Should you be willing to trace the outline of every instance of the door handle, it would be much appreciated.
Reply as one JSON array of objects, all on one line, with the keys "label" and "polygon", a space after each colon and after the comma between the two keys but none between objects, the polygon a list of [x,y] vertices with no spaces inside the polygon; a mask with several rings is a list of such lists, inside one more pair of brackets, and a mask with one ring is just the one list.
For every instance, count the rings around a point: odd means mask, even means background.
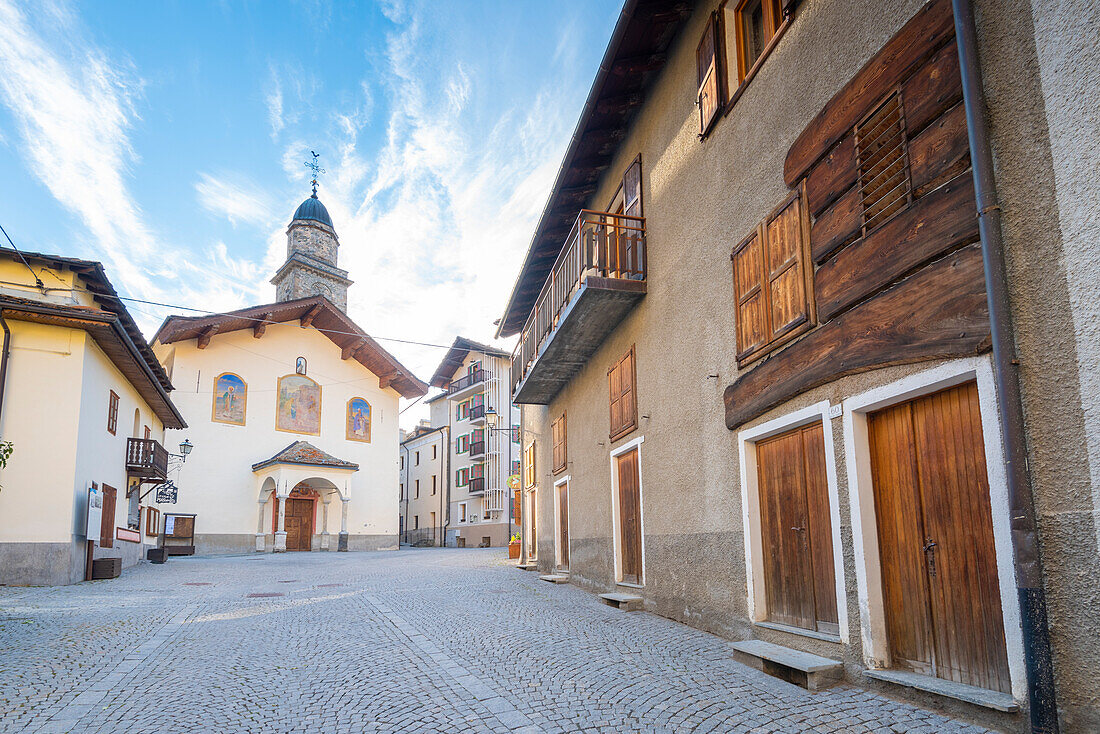
[{"label": "door handle", "polygon": [[935,579],[936,571],[935,550],[938,544],[930,538],[927,538],[923,550],[925,554],[928,567],[929,576]]},{"label": "door handle", "polygon": [[797,532],[804,532],[806,528],[802,527],[792,527],[791,530]]}]

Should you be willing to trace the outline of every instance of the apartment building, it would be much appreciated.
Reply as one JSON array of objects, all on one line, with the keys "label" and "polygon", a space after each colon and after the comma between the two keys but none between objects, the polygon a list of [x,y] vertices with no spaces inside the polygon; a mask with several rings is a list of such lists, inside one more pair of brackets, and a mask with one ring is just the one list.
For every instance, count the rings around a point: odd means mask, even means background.
[{"label": "apartment building", "polygon": [[1048,4],[1006,0],[884,0],[874,6],[833,0],[733,0],[673,3],[626,1],[503,315],[497,336],[520,336],[511,364],[511,398],[522,410],[524,558],[614,602],[639,607],[727,636],[740,659],[812,689],[841,679],[1003,730],[1100,731],[1100,682],[1082,672],[1100,667],[1098,637],[1100,477],[1100,342],[1095,337],[1100,250],[1085,202],[1098,200],[1097,110],[1090,83],[1100,71],[1097,11],[1087,3]]},{"label": "apartment building", "polygon": [[433,428],[426,418],[411,432],[402,435],[399,464],[401,477],[400,484],[401,508],[400,528],[401,542],[417,546],[441,546],[445,544],[445,525],[448,491],[448,424]]},{"label": "apartment building", "polygon": [[430,380],[430,385],[444,390],[430,400],[431,425],[436,428],[446,426],[449,437],[449,512],[446,518],[446,545],[459,547],[504,546],[517,528],[513,516],[513,478],[519,473],[518,436],[519,413],[509,398],[510,356],[508,352],[458,336]]}]

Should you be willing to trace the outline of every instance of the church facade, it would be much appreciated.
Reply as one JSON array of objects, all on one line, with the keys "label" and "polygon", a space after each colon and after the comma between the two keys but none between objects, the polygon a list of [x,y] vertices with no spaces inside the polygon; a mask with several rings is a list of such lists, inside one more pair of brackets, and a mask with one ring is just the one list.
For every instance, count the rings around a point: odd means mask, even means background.
[{"label": "church facade", "polygon": [[179,389],[174,396],[190,427],[187,434],[196,448],[178,475],[179,499],[172,512],[194,514],[194,546],[197,553],[256,551],[374,550],[398,547],[399,445],[399,399],[422,396],[428,387],[346,316],[348,277],[337,265],[339,242],[328,212],[314,194],[298,208],[288,228],[288,259],[275,275],[276,301],[224,314],[197,317],[169,316],[155,335],[152,348]]}]

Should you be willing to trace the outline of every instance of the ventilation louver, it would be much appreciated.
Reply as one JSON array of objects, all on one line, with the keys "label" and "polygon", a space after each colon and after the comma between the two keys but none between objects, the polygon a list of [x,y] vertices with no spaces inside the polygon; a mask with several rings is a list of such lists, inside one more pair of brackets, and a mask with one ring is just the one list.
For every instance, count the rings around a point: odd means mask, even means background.
[{"label": "ventilation louver", "polygon": [[907,206],[912,201],[904,115],[900,96],[895,92],[886,98],[875,110],[856,126],[855,137],[861,199],[863,234],[867,233]]}]

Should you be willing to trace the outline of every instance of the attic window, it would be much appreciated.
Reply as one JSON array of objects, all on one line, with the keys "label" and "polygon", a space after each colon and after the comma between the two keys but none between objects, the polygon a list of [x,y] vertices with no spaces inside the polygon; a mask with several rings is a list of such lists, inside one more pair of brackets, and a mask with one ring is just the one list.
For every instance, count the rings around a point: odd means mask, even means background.
[{"label": "attic window", "polygon": [[908,206],[912,201],[904,113],[900,96],[894,91],[854,129],[862,210],[862,227],[865,234]]}]

